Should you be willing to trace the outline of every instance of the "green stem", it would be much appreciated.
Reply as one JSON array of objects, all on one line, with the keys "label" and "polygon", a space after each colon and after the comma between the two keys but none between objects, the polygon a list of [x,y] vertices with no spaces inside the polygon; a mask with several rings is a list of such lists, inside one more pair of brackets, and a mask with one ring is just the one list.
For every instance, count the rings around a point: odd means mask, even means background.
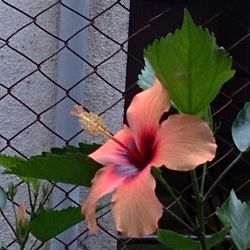
[{"label": "green stem", "polygon": [[35,192],[34,195],[33,209],[31,216],[31,218],[34,216],[37,204],[38,200],[38,197],[39,193]]},{"label": "green stem", "polygon": [[191,173],[191,178],[196,201],[197,215],[197,226],[198,224],[197,232],[199,240],[200,241],[202,250],[206,250],[208,249],[207,247],[205,233],[204,214],[204,210],[203,197],[200,192],[197,176],[195,170],[192,170]]},{"label": "green stem", "polygon": [[160,170],[157,168],[153,168],[152,171],[153,176],[159,181],[162,185],[169,193],[172,196],[176,203],[179,209],[187,219],[194,230],[197,230],[197,228],[195,224],[191,218],[188,214],[187,212],[180,202],[178,198],[175,194],[172,189],[167,182],[163,177],[161,174]]},{"label": "green stem", "polygon": [[205,163],[202,168],[202,173],[200,187],[200,194],[202,198],[204,194],[205,179],[207,171],[207,163]]},{"label": "green stem", "polygon": [[25,240],[20,244],[20,248],[19,249],[21,250],[25,250],[25,244],[26,246],[27,239]]},{"label": "green stem", "polygon": [[29,182],[27,185],[28,191],[29,200],[31,211],[31,215],[35,214],[34,213],[35,207],[34,209],[32,198],[32,194]]},{"label": "green stem", "polygon": [[[210,128],[213,132],[213,133],[215,132],[214,129],[213,120],[211,111],[211,107],[209,105],[208,107],[203,118],[203,120],[207,122]],[[206,163],[204,164],[203,165],[202,174],[201,178],[200,189],[200,196],[203,197],[204,193],[205,180],[207,172],[207,163]]]}]

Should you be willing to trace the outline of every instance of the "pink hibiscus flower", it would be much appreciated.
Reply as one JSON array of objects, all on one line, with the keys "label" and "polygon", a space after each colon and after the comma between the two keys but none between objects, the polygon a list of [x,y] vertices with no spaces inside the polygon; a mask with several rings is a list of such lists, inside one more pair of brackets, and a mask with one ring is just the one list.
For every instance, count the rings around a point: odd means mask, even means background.
[{"label": "pink hibiscus flower", "polygon": [[93,184],[89,195],[82,208],[82,210],[89,228],[92,233],[96,233],[97,228],[95,212],[97,202],[100,198],[109,193],[113,192],[112,199],[112,210],[117,230],[126,235],[132,237],[139,237],[154,233],[158,227],[158,221],[162,215],[163,211],[163,206],[159,201],[155,194],[155,189],[156,183],[150,171],[152,166],[159,167],[164,166],[170,169],[180,171],[188,171],[205,162],[214,159],[216,148],[215,140],[211,131],[207,124],[203,121],[195,116],[180,114],[172,115],[167,119],[160,123],[160,119],[164,112],[169,110],[170,106],[170,101],[167,92],[157,79],[153,86],[135,96],[127,111],[127,116],[128,126],[124,125],[122,129],[96,151],[88,156],[105,166],[97,172],[92,182]]}]

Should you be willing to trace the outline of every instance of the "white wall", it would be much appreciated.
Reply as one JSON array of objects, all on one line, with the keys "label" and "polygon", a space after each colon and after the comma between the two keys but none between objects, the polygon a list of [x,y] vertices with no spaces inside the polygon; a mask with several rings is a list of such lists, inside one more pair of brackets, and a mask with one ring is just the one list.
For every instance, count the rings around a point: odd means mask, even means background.
[{"label": "white wall", "polygon": [[[84,85],[85,92],[84,99],[84,106],[90,110],[99,113],[101,113],[122,97],[121,93],[111,87],[96,75],[89,77]],[[118,5],[95,20],[95,26],[120,43],[126,40],[128,36],[128,28],[129,12],[120,6]],[[89,30],[88,43],[88,50],[87,54],[88,60],[92,65],[97,65],[118,50],[121,47],[102,35],[98,31],[91,27]],[[121,51],[105,63],[98,67],[97,72],[109,82],[117,88],[124,92],[125,87],[126,71],[127,55]],[[87,247],[87,249],[100,250],[106,249],[109,250],[116,249],[116,241],[111,237],[101,230],[99,230],[97,236],[87,236],[81,243]],[[121,128],[123,121],[123,114],[124,102],[122,101],[108,111],[102,116],[111,132],[116,132]],[[114,0],[94,0],[90,2],[90,17],[92,18],[115,2]],[[114,235],[117,235],[113,225],[111,213],[109,213],[102,218],[99,222],[102,226]],[[126,0],[121,2],[129,9],[129,0]],[[82,197],[86,197],[86,191],[82,190]],[[106,204],[110,197],[103,200],[103,204]],[[86,136],[86,140],[90,140],[94,138]],[[103,138],[97,138],[96,141],[101,142]]]},{"label": "white wall", "polygon": [[[14,95],[33,108],[34,112],[40,112],[55,103],[58,89],[41,74],[36,72],[16,85],[11,91]],[[58,41],[45,33],[32,24],[21,31],[10,39],[10,45],[21,51],[36,62],[40,62],[57,50],[58,46]],[[0,101],[0,134],[9,139],[27,125],[35,121],[36,116],[12,97],[8,96]],[[121,94],[106,84],[98,76],[94,75],[82,83],[84,93],[83,98],[83,105],[92,111],[99,113],[103,111],[120,98]],[[27,156],[40,153],[55,145],[55,136],[37,122],[11,141],[11,145]],[[6,46],[0,49],[0,83],[8,87],[36,69],[35,65]],[[116,40],[123,41],[127,38],[129,13],[118,5],[94,21],[95,25]],[[88,30],[87,58],[94,66],[116,51],[119,46],[105,38],[91,26]],[[126,54],[121,52],[98,68],[98,72],[108,81],[121,90],[125,89]],[[32,20],[1,2],[0,3],[0,38],[5,39],[18,29]],[[53,0],[11,0],[11,4],[19,8],[33,16],[57,1]],[[59,18],[60,6],[56,5],[51,9],[38,17],[38,23],[54,34],[59,34]],[[107,249],[115,249],[116,242],[109,236],[100,231],[97,237],[86,237],[81,243],[87,246],[90,250]],[[121,102],[103,115],[111,131],[115,132],[122,126],[123,112],[123,102]],[[42,70],[54,80],[58,80],[58,57],[54,57],[42,66]],[[89,7],[91,18],[115,2],[111,0],[92,0]],[[7,243],[11,242],[12,237],[8,227],[0,215],[0,241]],[[56,129],[56,110],[52,109],[40,118],[52,129]],[[106,216],[101,222],[104,226],[115,233],[110,216]],[[5,177],[0,177],[0,185],[6,187],[10,181],[18,182],[15,178]],[[24,200],[27,196],[25,186],[20,188],[21,192],[19,200]],[[12,154],[18,153],[8,147],[3,153]],[[6,89],[0,86],[0,98],[6,93]],[[6,145],[6,141],[0,138],[0,150]],[[80,201],[87,195],[85,189],[81,194]],[[125,0],[121,2],[128,7],[130,0]],[[90,72],[91,68],[85,67],[86,73]],[[12,213],[7,212],[9,219]],[[85,137],[87,141],[93,138]],[[11,249],[18,249],[15,245]]]},{"label": "white wall", "polygon": [[[55,102],[56,90],[54,85],[37,72],[22,81],[11,89],[11,93],[28,105],[32,107],[35,112],[40,112],[50,106]],[[31,58],[38,63],[43,60],[56,50],[58,45],[54,38],[52,38],[40,30],[33,24],[27,27],[14,36],[9,40],[9,44]],[[9,95],[0,101],[0,134],[9,139],[15,135],[26,126],[36,120],[35,114],[30,111],[25,107]],[[47,150],[54,145],[55,136],[47,130],[40,123],[36,122],[22,133],[11,140],[11,146],[18,149],[21,153],[27,156],[40,153]],[[26,75],[37,69],[36,66],[23,57],[6,46],[0,48],[0,83],[7,87],[9,87]],[[31,19],[7,6],[1,0],[0,5],[0,37],[6,39],[18,29],[24,25],[31,21]],[[51,0],[44,1],[40,0],[35,1],[29,0],[13,0],[11,3],[31,15],[35,15],[55,1]],[[58,20],[59,16],[58,7],[54,7],[50,12],[43,15],[39,18],[39,24],[49,28],[50,31],[56,34],[58,29]],[[0,241],[6,243],[10,243],[13,238],[8,226],[0,215]],[[42,67],[45,72],[56,80],[57,61],[54,57]],[[40,118],[52,129],[55,127],[55,110],[53,109]],[[27,190],[25,185],[19,186],[19,194],[17,197],[17,202],[21,200],[27,201]],[[8,183],[12,181],[16,183],[20,182],[16,178],[8,177],[0,177],[0,184],[7,189]],[[13,215],[10,204],[6,209],[6,216],[10,219]],[[1,153],[12,154],[18,153],[9,147]],[[6,141],[0,138],[0,149],[6,146]],[[0,98],[7,90],[0,86]],[[16,250],[18,246],[14,244],[10,249]]]}]

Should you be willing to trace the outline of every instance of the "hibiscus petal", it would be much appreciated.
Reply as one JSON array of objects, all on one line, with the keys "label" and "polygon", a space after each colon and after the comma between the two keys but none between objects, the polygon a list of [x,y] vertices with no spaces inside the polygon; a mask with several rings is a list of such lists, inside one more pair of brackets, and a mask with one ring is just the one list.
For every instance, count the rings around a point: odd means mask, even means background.
[{"label": "hibiscus petal", "polygon": [[197,166],[207,161],[211,161],[215,155],[217,146],[211,130],[205,122],[198,118],[194,116],[188,115],[181,115],[179,114],[170,116],[167,120],[162,122],[155,141],[155,153],[154,157],[152,161],[152,165],[160,166],[164,165],[168,168],[174,170],[183,171],[187,171],[193,169]]},{"label": "hibiscus petal", "polygon": [[88,227],[91,233],[95,234],[97,230],[96,217],[95,213],[98,200],[105,195],[113,191],[121,182],[126,176],[117,174],[116,172],[116,168],[113,164],[112,166],[108,166],[103,168],[96,172],[96,174],[92,182],[93,183],[90,194],[85,202],[82,207],[82,212],[88,225]]},{"label": "hibiscus petal", "polygon": [[136,95],[133,99],[127,111],[127,118],[129,126],[131,129],[137,146],[140,151],[143,143],[139,140],[145,135],[155,133],[158,127],[159,127],[159,123],[160,119],[164,112],[168,111],[170,107],[170,100],[167,91],[163,87],[157,78],[152,87],[149,88]]},{"label": "hibiscus petal", "polygon": [[148,235],[153,233],[157,230],[158,226],[158,221],[161,216],[163,212],[163,208],[161,204],[157,198],[154,191],[156,184],[154,179],[151,175],[149,166],[145,170],[138,175],[134,177],[129,177],[123,181],[121,185],[114,191],[112,201],[113,206],[112,210],[115,219],[117,230],[126,235],[130,237],[140,237],[144,235]]},{"label": "hibiscus petal", "polygon": [[[114,164],[118,162],[121,163],[125,161],[126,163],[127,159],[127,151],[117,143],[113,140],[110,139],[98,149],[94,152],[89,155],[91,158],[100,163],[103,165],[107,165]],[[124,128],[114,135],[114,138],[126,145],[130,144],[133,140],[130,129],[125,125],[124,124]]]}]

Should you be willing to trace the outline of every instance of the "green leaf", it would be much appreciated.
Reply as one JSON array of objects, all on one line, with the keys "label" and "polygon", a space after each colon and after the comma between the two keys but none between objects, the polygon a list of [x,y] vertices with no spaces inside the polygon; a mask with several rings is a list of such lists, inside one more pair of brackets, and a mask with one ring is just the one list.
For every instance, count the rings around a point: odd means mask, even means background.
[{"label": "green leaf", "polygon": [[212,249],[210,248],[214,247],[224,241],[224,240],[226,236],[229,232],[231,228],[230,226],[227,226],[225,227],[220,231],[212,235],[210,235],[212,236],[205,241],[207,241],[207,245],[208,249]]},{"label": "green leaf", "polygon": [[217,209],[216,214],[221,221],[225,226],[231,226],[230,234],[231,238],[239,250],[245,250],[250,248],[250,204],[245,202],[242,203],[237,197],[234,191],[232,189],[229,199],[226,200],[223,204],[221,208]]},{"label": "green leaf", "polygon": [[195,241],[184,236],[180,234],[174,232],[170,230],[166,230],[160,229],[157,232],[157,237],[160,243],[172,250],[200,250],[200,243],[197,241]]},{"label": "green leaf", "polygon": [[[11,169],[15,167],[25,163],[25,159],[21,157],[17,156],[13,156],[1,155],[0,153],[0,165],[2,165],[6,171],[1,172],[4,174],[8,173],[8,175],[11,171]],[[23,181],[27,183],[31,183],[36,182],[34,179],[26,177],[19,176]]]},{"label": "green leaf", "polygon": [[12,169],[12,173],[13,173],[19,176],[36,178],[41,179],[45,179],[51,181],[71,184],[78,185],[89,186],[91,185],[91,181],[96,172],[100,167],[97,163],[87,156],[80,153],[68,153],[64,155],[60,155],[50,154],[45,157],[36,156],[32,157],[24,164]]},{"label": "green leaf", "polygon": [[[99,148],[101,146],[98,144],[94,144],[96,143],[91,144],[79,143],[79,147],[72,146],[72,145],[61,148],[51,148],[51,152],[51,153],[60,154],[65,154],[65,152],[69,152],[74,153],[80,152],[86,155],[87,155],[93,152]],[[50,153],[50,152],[45,152],[42,154],[46,155]]]},{"label": "green leaf", "polygon": [[214,34],[212,34],[206,29],[196,26],[187,10],[184,11],[184,20],[181,29],[177,29],[174,33],[170,33],[165,37],[157,40],[145,50],[145,56],[151,64],[157,76],[169,93],[174,104],[181,113],[198,114],[205,110],[218,93],[223,84],[227,81],[234,75],[235,71],[231,69],[232,65],[232,59],[227,54],[224,48],[217,46]]},{"label": "green leaf", "polygon": [[43,210],[39,213],[31,220],[30,225],[30,229],[32,234],[38,239],[43,242],[49,240],[59,234],[63,232],[76,224],[80,222],[84,219],[82,214],[81,213],[81,208],[79,207],[68,207],[68,208],[61,210]]},{"label": "green leaf", "polygon": [[232,136],[235,144],[239,150],[243,152],[246,151],[250,151],[250,102],[247,102],[244,107],[239,113],[236,119],[233,123],[232,128]]},{"label": "green leaf", "polygon": [[85,145],[81,144],[80,147],[73,147],[73,146],[61,148],[53,149],[52,152],[48,152],[38,156],[34,156],[27,160],[16,161],[16,157],[3,155],[0,155],[0,164],[8,167],[9,173],[14,174],[21,177],[29,177],[33,178],[44,179],[52,181],[85,186],[91,186],[91,182],[97,170],[102,166],[96,162],[89,157],[85,153],[90,153],[90,148],[94,151],[93,149],[97,149],[98,145]]},{"label": "green leaf", "polygon": [[7,170],[11,170],[11,168],[18,166],[18,165],[23,163],[26,161],[22,158],[17,156],[10,156],[12,157],[5,155],[0,155],[0,165],[1,165]]},{"label": "green leaf", "polygon": [[0,242],[0,250],[8,250],[6,247],[5,248],[2,242]]},{"label": "green leaf", "polygon": [[137,83],[141,89],[145,90],[152,86],[155,81],[156,77],[155,73],[152,67],[149,62],[146,58],[144,58],[145,64],[144,68],[141,72],[141,74],[139,74]]},{"label": "green leaf", "polygon": [[3,188],[0,186],[0,209],[5,209],[5,208],[7,204],[7,195]]}]

